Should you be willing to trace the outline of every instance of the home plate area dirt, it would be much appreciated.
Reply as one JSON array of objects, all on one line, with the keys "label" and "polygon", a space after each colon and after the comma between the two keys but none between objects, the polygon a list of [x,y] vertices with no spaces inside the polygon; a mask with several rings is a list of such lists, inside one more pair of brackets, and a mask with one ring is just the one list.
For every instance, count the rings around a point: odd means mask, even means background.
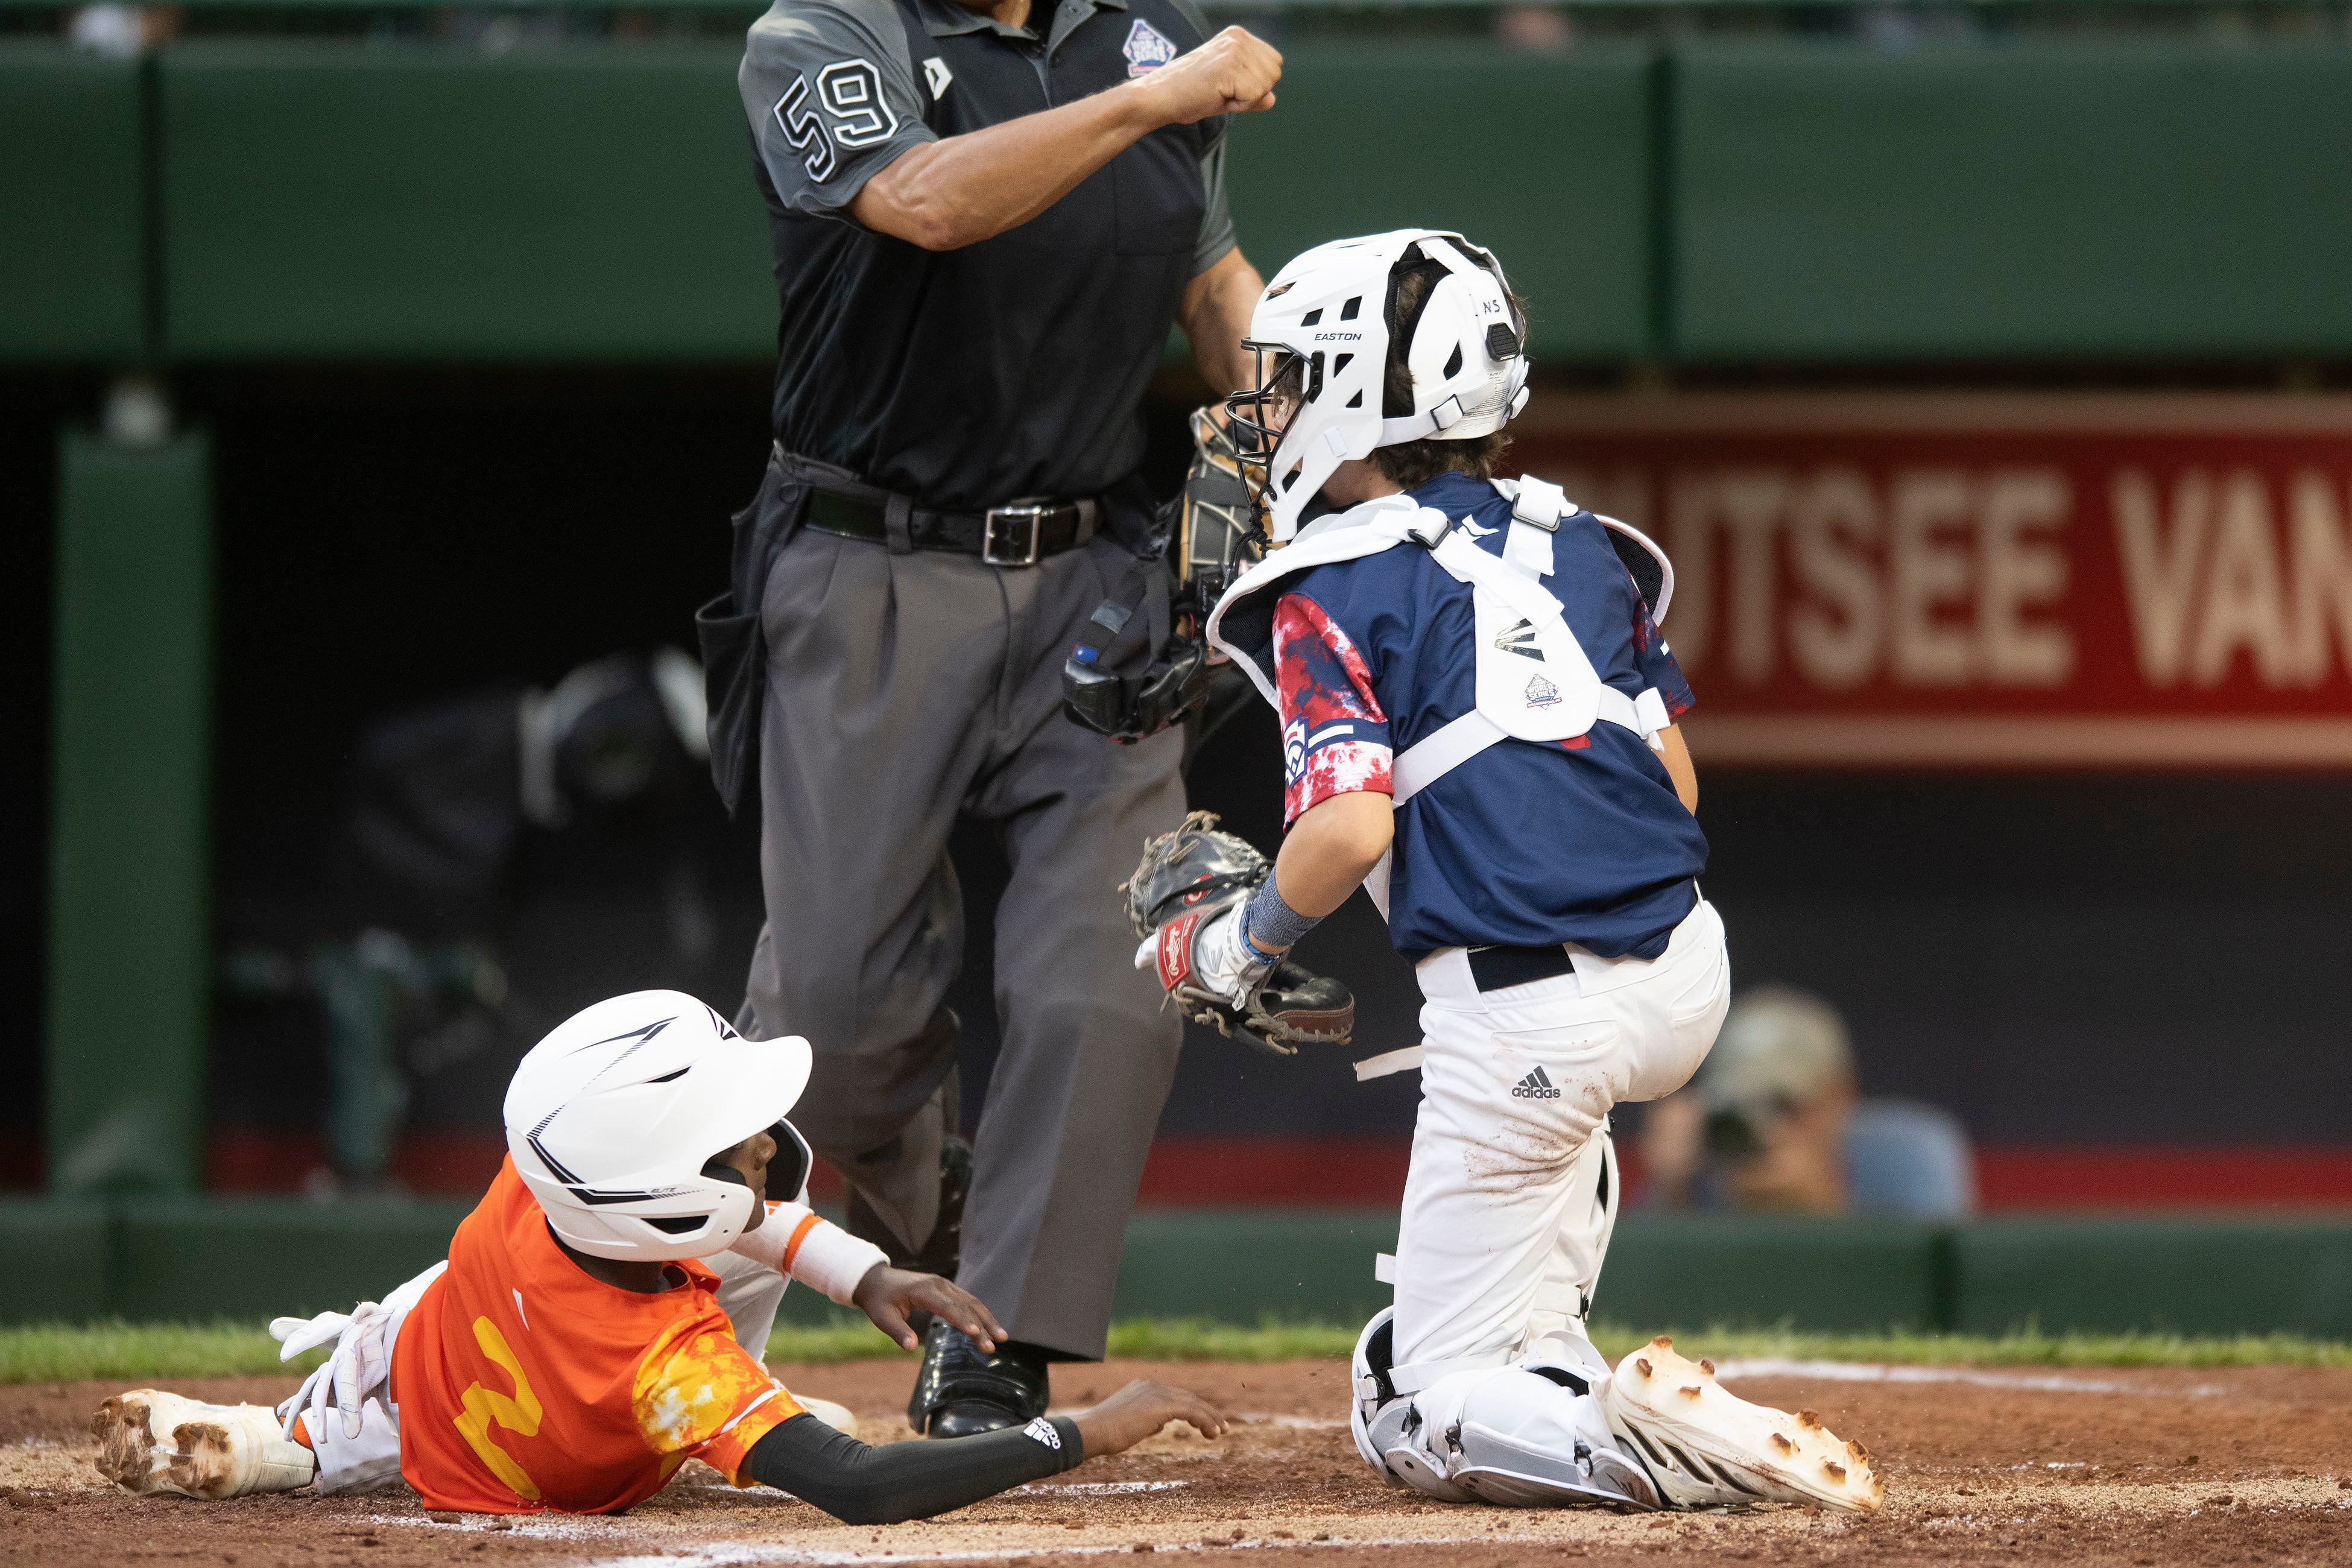
[{"label": "home plate area dirt", "polygon": [[[1166,1433],[1135,1450],[940,1519],[879,1529],[844,1526],[775,1492],[730,1489],[704,1467],[689,1465],[665,1492],[624,1518],[433,1516],[404,1488],[331,1500],[298,1494],[214,1503],[119,1495],[93,1469],[87,1419],[112,1384],[0,1388],[0,1559],[14,1568],[110,1568],[149,1561],[252,1568],[496,1568],[523,1563],[653,1568],[940,1563],[1076,1564],[1117,1554],[1175,1552],[1227,1559],[1297,1552],[1299,1568],[1513,1565],[1571,1558],[1660,1563],[1726,1558],[1779,1563],[2352,1564],[2352,1372],[2277,1369],[2201,1372],[1880,1369],[1811,1363],[1727,1363],[1724,1381],[1745,1397],[1789,1408],[1815,1408],[1834,1431],[1867,1444],[1888,1484],[1881,1513],[1842,1518],[1777,1506],[1738,1514],[1646,1515],[1444,1506],[1385,1486],[1357,1458],[1345,1427],[1346,1367],[1336,1363],[1271,1364],[1117,1363],[1055,1369],[1056,1405],[1081,1405],[1143,1374],[1202,1389],[1239,1420],[1223,1440]],[[910,1362],[776,1369],[789,1386],[849,1405],[869,1440],[901,1436]],[[275,1401],[290,1381],[183,1381],[179,1391],[211,1400]]]}]

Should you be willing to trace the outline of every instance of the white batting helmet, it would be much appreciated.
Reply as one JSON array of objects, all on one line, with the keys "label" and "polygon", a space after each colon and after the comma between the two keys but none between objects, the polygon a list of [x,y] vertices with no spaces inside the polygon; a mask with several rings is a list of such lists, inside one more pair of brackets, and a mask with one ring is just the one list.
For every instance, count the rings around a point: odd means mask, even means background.
[{"label": "white batting helmet", "polygon": [[740,1175],[725,1167],[706,1170],[716,1156],[763,1131],[773,1131],[780,1147],[769,1178],[773,1196],[794,1197],[806,1173],[807,1145],[784,1119],[808,1082],[813,1054],[803,1037],[747,1041],[707,1005],[680,992],[655,990],[629,994],[592,1005],[558,1026],[527,1054],[514,1074],[503,1106],[507,1142],[518,1170],[563,1241],[590,1255],[616,1259],[668,1260],[708,1256],[727,1248],[751,1224],[755,1198]]},{"label": "white batting helmet", "polygon": [[[1467,440],[1491,434],[1524,407],[1527,393],[1526,322],[1492,254],[1450,231],[1404,229],[1321,245],[1295,258],[1270,281],[1256,305],[1244,346],[1256,354],[1255,384],[1227,399],[1238,444],[1252,461],[1266,465],[1268,535],[1278,545],[1297,533],[1299,513],[1343,460],[1366,458],[1377,447],[1424,438]],[[1426,262],[1442,266],[1447,274],[1430,288],[1401,355],[1412,377],[1409,405],[1384,406],[1387,363],[1398,331],[1397,287],[1403,274]]]}]

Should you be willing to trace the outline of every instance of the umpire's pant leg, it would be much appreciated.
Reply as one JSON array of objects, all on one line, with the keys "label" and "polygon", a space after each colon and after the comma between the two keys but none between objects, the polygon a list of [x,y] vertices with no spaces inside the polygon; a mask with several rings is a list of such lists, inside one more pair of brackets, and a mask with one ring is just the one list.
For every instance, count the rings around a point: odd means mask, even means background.
[{"label": "umpire's pant leg", "polygon": [[1118,886],[1133,869],[1147,837],[1176,827],[1184,811],[1181,734],[1171,731],[1127,748],[1070,722],[1058,712],[1060,652],[1108,588],[1085,577],[1059,586],[1066,605],[1045,600],[1034,619],[1050,657],[1024,707],[1045,717],[975,795],[974,810],[997,825],[1011,864],[1010,884],[997,912],[993,966],[1003,1042],[977,1138],[959,1280],[986,1301],[1017,1339],[1068,1355],[1094,1359],[1103,1355],[1124,1239],[1147,1153],[1175,1072],[1182,1025],[1150,976],[1137,972]]},{"label": "umpire's pant leg", "polygon": [[958,806],[987,744],[972,717],[984,710],[1004,658],[1003,604],[984,566],[941,556],[897,556],[876,545],[805,530],[782,552],[761,606],[769,652],[768,693],[761,719],[761,869],[767,921],[751,966],[746,1006],[759,1035],[802,1034],[812,1045],[814,1068],[793,1120],[818,1152],[845,1174],[911,1247],[921,1244],[937,1218],[939,1094],[955,1058],[942,1004],[962,952],[961,894],[945,848]]}]

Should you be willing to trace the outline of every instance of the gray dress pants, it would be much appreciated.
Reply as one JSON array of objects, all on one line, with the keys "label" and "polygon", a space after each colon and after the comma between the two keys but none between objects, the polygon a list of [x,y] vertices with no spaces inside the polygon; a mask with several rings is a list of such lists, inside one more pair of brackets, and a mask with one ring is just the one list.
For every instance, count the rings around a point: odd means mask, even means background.
[{"label": "gray dress pants", "polygon": [[942,1004],[963,952],[961,893],[945,847],[960,811],[989,823],[1008,854],[1012,879],[997,912],[993,983],[1003,1041],[975,1143],[958,1281],[986,1302],[1016,1339],[1082,1359],[1103,1354],[1124,1234],[1148,1149],[1173,1076],[1182,1027],[1150,974],[1138,973],[1119,892],[1148,837],[1176,827],[1184,810],[1179,732],[1124,748],[1068,721],[1059,710],[1059,669],[1081,626],[1115,585],[1130,557],[1107,539],[1020,570],[942,552],[895,553],[880,544],[803,529],[782,552],[766,583],[761,612],[769,660],[760,739],[766,923],[751,965],[747,1006],[759,1037],[805,1036],[816,1065],[793,1121],[911,1248],[926,1241],[938,1216],[940,1145],[955,1044]]}]

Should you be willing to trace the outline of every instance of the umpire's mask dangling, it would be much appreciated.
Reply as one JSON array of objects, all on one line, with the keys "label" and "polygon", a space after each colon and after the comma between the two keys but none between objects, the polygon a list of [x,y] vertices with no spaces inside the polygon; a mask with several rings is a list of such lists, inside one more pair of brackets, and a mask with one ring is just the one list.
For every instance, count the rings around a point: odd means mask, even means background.
[{"label": "umpire's mask dangling", "polygon": [[1112,595],[1096,611],[1064,666],[1065,710],[1074,721],[1125,742],[1139,741],[1177,724],[1208,701],[1221,672],[1200,634],[1211,610],[1234,577],[1255,559],[1255,489],[1232,432],[1203,407],[1190,417],[1195,454],[1181,494],[1160,510],[1150,550],[1132,563]]},{"label": "umpire's mask dangling", "polygon": [[1123,743],[1137,742],[1175,724],[1199,701],[1214,678],[1204,646],[1194,637],[1172,635],[1171,574],[1165,561],[1154,554],[1132,562],[1112,595],[1091,616],[1066,662],[1062,677],[1066,710],[1072,720]]}]

